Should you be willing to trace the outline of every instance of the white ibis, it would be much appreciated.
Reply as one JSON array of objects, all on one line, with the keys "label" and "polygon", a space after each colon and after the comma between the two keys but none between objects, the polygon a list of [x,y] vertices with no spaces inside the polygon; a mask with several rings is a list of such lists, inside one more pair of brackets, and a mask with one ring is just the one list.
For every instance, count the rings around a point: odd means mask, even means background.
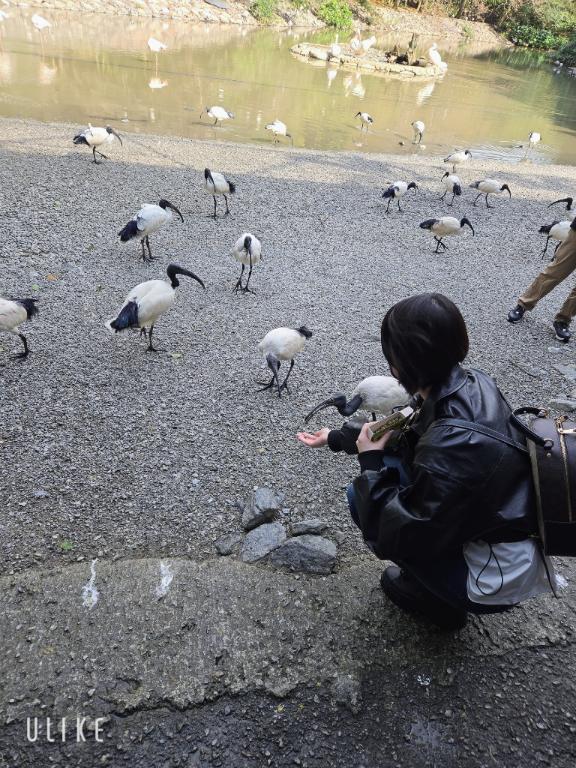
[{"label": "white ibis", "polygon": [[538,233],[547,235],[546,243],[541,256],[543,259],[546,254],[550,240],[554,240],[558,241],[554,251],[554,255],[562,243],[568,236],[573,221],[567,220],[555,221],[552,224],[541,226]]},{"label": "white ibis", "polygon": [[342,49],[339,43],[339,36],[337,33],[335,41],[331,45],[329,50],[329,54],[331,58],[339,58],[341,54]]},{"label": "white ibis", "polygon": [[493,194],[500,194],[505,191],[507,191],[511,199],[511,192],[507,184],[494,179],[484,179],[471,183],[469,186],[480,191],[471,205],[475,206],[479,198],[484,194],[485,198],[486,208],[492,208],[488,201],[488,195]]},{"label": "white ibis", "polygon": [[428,51],[428,56],[431,61],[435,66],[439,67],[444,70],[446,70],[448,66],[442,59],[440,52],[438,50],[438,45],[434,42]]},{"label": "white ibis", "polygon": [[447,170],[442,177],[442,182],[446,191],[441,195],[440,199],[443,200],[448,192],[452,193],[452,198],[448,205],[452,207],[455,196],[461,196],[462,192],[462,185],[459,177],[454,174],[450,174]]},{"label": "white ibis", "polygon": [[[254,293],[253,289],[249,289],[249,284],[252,273],[253,265],[258,264],[261,260],[261,243],[259,239],[249,232],[244,232],[238,239],[235,244],[231,254],[235,260],[242,264],[241,272],[236,284],[234,291],[235,293],[239,291],[243,293],[249,292]],[[241,284],[246,265],[249,267],[248,277],[245,285]]]},{"label": "white ibis", "polygon": [[471,222],[465,217],[459,219],[449,216],[427,219],[418,226],[423,229],[427,229],[431,231],[437,244],[436,248],[434,252],[438,254],[440,246],[446,251],[447,246],[442,242],[444,237],[449,236],[458,236],[464,234],[464,227],[468,226],[471,230],[474,237],[475,232]]},{"label": "white ibis", "polygon": [[[158,204],[144,204],[138,212],[118,234],[122,242],[127,242],[135,238],[139,238],[141,243],[142,251],[142,259],[149,262],[153,260],[149,240],[149,235],[158,230],[167,224],[172,220],[172,211],[178,214],[183,222],[183,216],[177,207],[165,199],[161,199]],[[148,256],[146,256],[145,245],[147,246],[148,252]]]},{"label": "white ibis", "polygon": [[537,144],[541,142],[541,135],[539,132],[533,131],[529,133],[529,149],[531,149],[535,148]]},{"label": "white ibis", "polygon": [[95,164],[99,164],[96,158],[97,154],[107,160],[109,158],[96,148],[106,144],[112,143],[116,137],[123,145],[121,136],[111,126],[101,127],[94,127],[90,124],[87,128],[77,134],[73,139],[74,145],[86,145],[93,149],[93,160]]},{"label": "white ibis", "polygon": [[362,50],[362,45],[360,37],[357,32],[350,42],[350,47],[353,54],[358,55]]},{"label": "white ibis", "polygon": [[389,209],[391,202],[395,199],[397,202],[398,210],[402,211],[400,204],[400,199],[405,195],[408,190],[413,189],[415,193],[418,188],[417,184],[413,182],[408,183],[404,181],[400,180],[390,185],[388,188],[383,191],[382,196],[383,198],[388,200],[388,204],[386,209],[386,213],[389,213]]},{"label": "white ibis", "polygon": [[207,114],[210,118],[214,120],[214,126],[220,123],[229,119],[234,119],[235,114],[218,105],[213,106],[204,108],[206,109],[200,114],[200,120],[204,114]]},{"label": "white ibis", "polygon": [[48,29],[52,26],[50,22],[39,14],[34,14],[31,18],[31,22],[36,29],[41,32]]},{"label": "white ibis", "polygon": [[468,149],[456,151],[447,156],[442,162],[450,164],[452,165],[453,174],[456,170],[456,166],[462,164],[469,162],[472,156],[471,152]]},{"label": "white ibis", "polygon": [[227,195],[236,193],[236,185],[222,174],[218,172],[213,172],[206,168],[204,172],[205,182],[205,188],[207,192],[213,196],[214,204],[214,211],[213,215],[216,219],[217,211],[217,196],[223,195],[226,205],[225,215],[230,214]]},{"label": "white ibis", "polygon": [[360,409],[371,412],[372,418],[376,420],[376,413],[387,414],[395,408],[406,405],[410,401],[410,396],[399,382],[395,378],[387,376],[371,376],[364,379],[355,387],[348,401],[344,393],[338,393],[318,405],[305,417],[304,422],[308,423],[317,412],[329,407],[335,407],[342,416],[349,417]]},{"label": "white ibis", "polygon": [[293,140],[291,134],[287,132],[287,126],[283,122],[277,119],[273,122],[265,125],[265,130],[269,131],[273,134],[274,138],[274,143],[277,143],[279,141],[278,137],[283,136],[290,139],[293,145]]},{"label": "white ibis", "polygon": [[548,207],[561,203],[566,203],[566,207],[565,209],[567,213],[568,219],[571,221],[576,218],[576,206],[572,197],[568,197],[552,202]]},{"label": "white ibis", "polygon": [[195,280],[205,289],[205,285],[202,280],[192,272],[177,265],[171,263],[166,270],[170,283],[163,280],[152,280],[141,283],[133,288],[129,293],[116,318],[108,322],[106,326],[118,333],[129,328],[141,328],[141,334],[148,338],[147,351],[159,351],[152,346],[152,339],[154,327],[158,319],[172,307],[176,298],[176,288],[180,285],[177,275],[185,275]]},{"label": "white ibis", "polygon": [[360,118],[361,124],[361,130],[366,129],[368,132],[368,126],[374,122],[372,116],[366,112],[360,111],[356,113],[355,118]]},{"label": "white ibis", "polygon": [[37,299],[26,298],[24,299],[8,299],[0,298],[0,332],[3,332],[18,336],[22,342],[24,347],[24,351],[15,355],[16,358],[23,359],[28,356],[29,350],[26,337],[19,331],[19,326],[39,313],[36,305]]},{"label": "white ibis", "polygon": [[149,49],[156,54],[162,51],[167,49],[167,45],[157,39],[153,37],[150,37],[147,42]]},{"label": "white ibis", "polygon": [[411,123],[413,130],[414,134],[413,143],[416,144],[416,143],[420,144],[423,135],[426,127],[424,121],[416,120]]},{"label": "white ibis", "polygon": [[[303,350],[306,340],[312,338],[312,333],[306,326],[302,326],[297,329],[282,327],[274,329],[268,332],[258,345],[258,350],[264,354],[267,364],[272,372],[272,378],[269,383],[257,382],[264,385],[259,391],[271,389],[276,385],[279,398],[284,389],[289,393],[287,382],[294,366],[294,357]],[[278,374],[282,361],[290,361],[290,366],[287,374],[282,384],[280,384]]]}]

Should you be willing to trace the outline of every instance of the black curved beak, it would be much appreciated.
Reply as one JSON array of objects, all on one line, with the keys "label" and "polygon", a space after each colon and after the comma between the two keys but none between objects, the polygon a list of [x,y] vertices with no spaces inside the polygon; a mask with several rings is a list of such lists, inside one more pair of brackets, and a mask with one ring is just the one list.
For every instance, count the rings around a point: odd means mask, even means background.
[{"label": "black curved beak", "polygon": [[511,196],[511,191],[508,186],[509,185],[503,185],[502,189],[504,189],[509,192],[509,197],[511,200],[512,194]]},{"label": "black curved beak", "polygon": [[123,145],[122,136],[121,138],[120,134],[115,131],[117,130],[111,129],[111,133],[118,139],[121,145]]},{"label": "black curved beak", "polygon": [[337,407],[343,395],[336,395],[322,402],[313,409],[305,416],[304,421],[307,424],[316,413],[329,407],[333,406]]},{"label": "black curved beak", "polygon": [[465,224],[471,229],[473,237],[475,235],[475,231],[471,223],[467,220],[466,220]]},{"label": "black curved beak", "polygon": [[180,274],[185,275],[195,280],[196,281],[205,289],[205,285],[203,281],[195,274],[187,269],[182,268],[177,271],[177,274]]},{"label": "black curved beak", "polygon": [[183,221],[183,217],[179,209],[174,205],[170,203],[168,203],[168,206],[176,213],[180,216],[182,223]]},{"label": "black curved beak", "polygon": [[560,199],[553,202],[546,207],[550,207],[552,206],[559,203],[567,203],[567,209],[571,208],[573,202],[573,198],[569,197],[561,199]]}]

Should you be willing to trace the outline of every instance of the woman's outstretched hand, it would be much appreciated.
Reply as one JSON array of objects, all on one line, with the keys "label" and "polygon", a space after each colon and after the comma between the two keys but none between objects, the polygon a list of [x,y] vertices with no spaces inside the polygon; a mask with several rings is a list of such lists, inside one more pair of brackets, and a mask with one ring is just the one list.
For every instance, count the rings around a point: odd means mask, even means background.
[{"label": "woman's outstretched hand", "polygon": [[387,432],[377,441],[373,443],[371,439],[372,433],[370,429],[370,423],[368,422],[363,425],[356,443],[357,448],[359,453],[371,451],[383,450],[386,444],[392,435],[392,431]]},{"label": "woman's outstretched hand", "polygon": [[297,433],[297,439],[305,445],[312,448],[318,448],[327,445],[328,439],[328,435],[330,431],[328,428],[323,428],[314,433],[301,432]]}]

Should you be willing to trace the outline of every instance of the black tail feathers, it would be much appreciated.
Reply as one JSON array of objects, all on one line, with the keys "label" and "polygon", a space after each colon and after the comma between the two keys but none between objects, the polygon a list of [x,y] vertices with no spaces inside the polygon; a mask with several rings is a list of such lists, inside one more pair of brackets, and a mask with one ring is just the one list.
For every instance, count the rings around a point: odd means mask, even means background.
[{"label": "black tail feathers", "polygon": [[37,315],[39,310],[36,306],[37,299],[27,298],[23,299],[14,299],[14,301],[24,307],[27,313],[27,318],[30,319],[36,315]]},{"label": "black tail feathers", "polygon": [[233,182],[228,180],[229,190],[230,188],[230,194],[234,194],[236,190],[236,184]]},{"label": "black tail feathers", "polygon": [[539,232],[540,233],[549,235],[552,227],[559,222],[556,221],[551,224],[540,227]]},{"label": "black tail feathers", "polygon": [[458,184],[454,184],[453,187],[453,194],[456,196],[461,196],[462,194],[462,189],[460,185]]},{"label": "black tail feathers", "polygon": [[86,138],[83,134],[79,134],[75,136],[74,135],[73,142],[75,145],[80,145],[84,144],[88,146],[89,146],[89,144]]},{"label": "black tail feathers", "polygon": [[118,233],[122,242],[126,242],[138,235],[138,229],[136,220],[132,220]]},{"label": "black tail feathers", "polygon": [[116,331],[114,332],[119,332],[125,329],[138,326],[138,307],[136,303],[130,300],[121,310],[117,318],[110,323],[110,327]]}]

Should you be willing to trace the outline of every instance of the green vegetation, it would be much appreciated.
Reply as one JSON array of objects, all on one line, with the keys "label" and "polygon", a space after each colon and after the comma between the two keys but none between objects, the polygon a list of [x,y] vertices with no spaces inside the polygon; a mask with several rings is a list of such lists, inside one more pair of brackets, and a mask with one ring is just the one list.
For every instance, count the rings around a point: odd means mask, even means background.
[{"label": "green vegetation", "polygon": [[557,58],[568,66],[572,67],[576,67],[576,35],[571,38],[571,40],[564,45],[557,51]]},{"label": "green vegetation", "polygon": [[353,18],[350,6],[346,0],[325,0],[320,6],[317,13],[318,17],[329,26],[334,27],[340,30],[345,30],[351,27]]},{"label": "green vegetation", "polygon": [[272,20],[276,14],[277,6],[277,0],[255,0],[250,7],[250,13],[258,20],[264,22]]},{"label": "green vegetation", "polygon": [[63,552],[68,552],[72,550],[74,546],[73,542],[71,540],[67,539],[63,539],[59,544],[60,548]]}]

